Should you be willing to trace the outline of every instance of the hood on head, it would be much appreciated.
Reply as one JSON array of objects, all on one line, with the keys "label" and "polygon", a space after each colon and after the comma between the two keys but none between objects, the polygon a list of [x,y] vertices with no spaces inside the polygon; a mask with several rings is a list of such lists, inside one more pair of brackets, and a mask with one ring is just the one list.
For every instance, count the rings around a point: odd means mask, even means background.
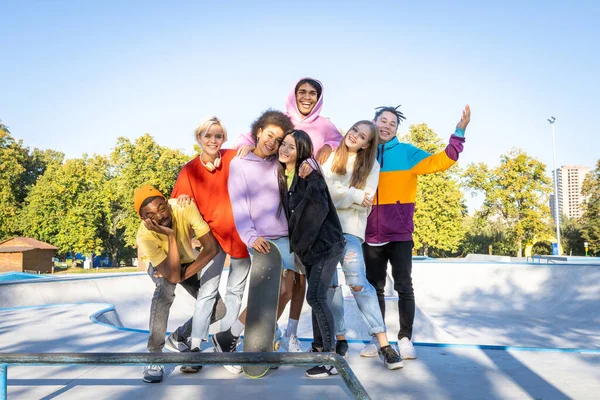
[{"label": "hood on head", "polygon": [[[308,77],[304,77],[297,80],[294,84],[288,96],[286,103],[286,110],[290,118],[294,124],[301,122],[305,122],[309,123],[312,122],[318,118],[323,107],[324,87],[322,83],[318,80],[314,78]],[[304,79],[310,79],[315,81],[321,85],[321,94],[317,101],[316,105],[310,113],[306,117],[301,114],[297,106],[295,89],[297,84]]]}]

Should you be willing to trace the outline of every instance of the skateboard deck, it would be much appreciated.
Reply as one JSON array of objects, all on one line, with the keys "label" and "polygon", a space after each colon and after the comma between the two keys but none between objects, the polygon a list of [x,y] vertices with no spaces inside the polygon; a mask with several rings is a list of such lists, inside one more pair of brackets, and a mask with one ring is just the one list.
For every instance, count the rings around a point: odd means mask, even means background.
[{"label": "skateboard deck", "polygon": [[[250,275],[246,323],[243,347],[243,352],[271,352],[275,350],[275,340],[277,317],[282,270],[282,259],[280,251],[274,243],[269,241],[271,253],[265,254],[255,251],[253,255]],[[259,378],[265,375],[269,369],[268,365],[245,365],[242,370],[249,378]]]}]

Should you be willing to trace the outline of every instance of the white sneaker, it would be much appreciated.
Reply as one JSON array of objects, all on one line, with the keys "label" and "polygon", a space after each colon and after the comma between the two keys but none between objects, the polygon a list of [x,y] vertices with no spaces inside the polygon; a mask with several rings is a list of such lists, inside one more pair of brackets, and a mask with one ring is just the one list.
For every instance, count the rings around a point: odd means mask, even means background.
[{"label": "white sneaker", "polygon": [[373,343],[369,343],[361,350],[360,355],[362,357],[377,357],[378,355],[378,346]]},{"label": "white sneaker", "polygon": [[404,360],[409,359],[415,359],[417,358],[416,351],[410,339],[406,337],[403,337],[398,343],[400,354],[400,355]]},{"label": "white sneaker", "polygon": [[289,337],[285,336],[282,337],[280,343],[285,352],[303,352],[303,350],[301,346],[298,338],[296,334],[291,334]]},{"label": "white sneaker", "polygon": [[162,382],[165,371],[162,365],[151,364],[151,365],[144,367],[143,381],[149,383],[158,383]]}]

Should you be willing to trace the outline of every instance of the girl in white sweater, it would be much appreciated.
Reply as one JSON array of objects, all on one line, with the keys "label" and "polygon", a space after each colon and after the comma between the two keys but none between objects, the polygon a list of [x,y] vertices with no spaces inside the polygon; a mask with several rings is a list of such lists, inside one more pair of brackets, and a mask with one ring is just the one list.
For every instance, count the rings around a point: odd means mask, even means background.
[{"label": "girl in white sweater", "polygon": [[[361,313],[369,329],[369,335],[376,337],[379,343],[379,355],[388,369],[397,369],[403,366],[401,357],[389,344],[386,333],[386,329],[375,290],[371,284],[367,281],[362,249],[368,216],[371,209],[379,178],[379,164],[375,161],[378,141],[378,132],[376,126],[370,121],[363,120],[356,123],[349,130],[335,153],[332,153],[323,165],[324,174],[331,196],[339,217],[346,242],[342,266],[346,282],[349,286]],[[337,342],[336,352],[347,359],[348,346],[345,336],[346,330],[344,321],[343,300],[342,292],[335,275],[332,283],[333,295],[332,309],[334,316]]]}]

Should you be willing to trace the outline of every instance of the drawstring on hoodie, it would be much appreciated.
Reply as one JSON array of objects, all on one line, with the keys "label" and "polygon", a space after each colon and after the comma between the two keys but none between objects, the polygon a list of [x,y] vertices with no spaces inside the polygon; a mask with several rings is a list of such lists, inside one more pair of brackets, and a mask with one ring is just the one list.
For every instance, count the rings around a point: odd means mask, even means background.
[{"label": "drawstring on hoodie", "polygon": [[376,156],[381,168],[383,168],[384,158],[383,158],[385,146],[385,144],[381,144],[380,146],[379,144],[377,151]]}]

